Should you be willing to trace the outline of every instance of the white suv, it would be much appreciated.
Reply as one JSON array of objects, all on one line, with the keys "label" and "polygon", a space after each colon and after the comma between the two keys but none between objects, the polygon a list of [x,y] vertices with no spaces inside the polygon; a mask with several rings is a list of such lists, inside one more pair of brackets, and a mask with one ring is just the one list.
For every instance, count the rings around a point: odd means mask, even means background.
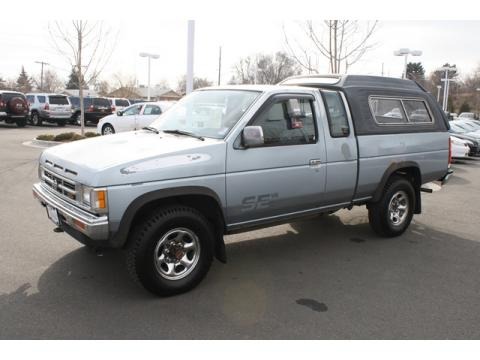
[{"label": "white suv", "polygon": [[70,102],[68,96],[59,94],[47,93],[28,93],[26,96],[30,106],[30,121],[33,125],[40,126],[45,121],[51,123],[56,123],[60,126],[64,126],[70,119],[72,115],[72,107]]},{"label": "white suv", "polygon": [[112,109],[112,113],[115,113],[119,111],[123,111],[126,108],[131,105],[131,104],[128,99],[124,98],[108,98],[108,99],[110,102]]}]

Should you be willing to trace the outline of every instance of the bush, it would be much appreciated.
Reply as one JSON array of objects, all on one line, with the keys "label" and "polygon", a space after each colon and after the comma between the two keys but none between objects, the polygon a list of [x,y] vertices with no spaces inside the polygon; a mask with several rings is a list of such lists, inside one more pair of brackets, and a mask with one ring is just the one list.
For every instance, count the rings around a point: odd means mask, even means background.
[{"label": "bush", "polygon": [[43,135],[38,135],[36,139],[38,140],[47,141],[54,141],[55,136],[54,135],[42,134]]},{"label": "bush", "polygon": [[76,133],[72,132],[67,132],[69,133],[62,133],[56,136],[55,135],[54,141],[58,141],[60,142],[64,141],[68,141],[72,140]]},{"label": "bush", "polygon": [[85,138],[89,138],[99,136],[101,135],[94,132],[86,132],[85,134]]}]

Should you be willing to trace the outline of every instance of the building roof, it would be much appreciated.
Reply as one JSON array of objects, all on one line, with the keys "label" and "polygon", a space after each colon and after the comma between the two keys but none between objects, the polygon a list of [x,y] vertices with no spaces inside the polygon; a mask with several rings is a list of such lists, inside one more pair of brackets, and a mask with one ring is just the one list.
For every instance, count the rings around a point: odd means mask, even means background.
[{"label": "building roof", "polygon": [[[148,98],[148,87],[122,87],[113,91],[108,94],[109,97],[115,97],[138,98]],[[182,96],[171,89],[156,86],[150,88],[150,97],[155,99],[156,98],[165,98],[178,99]]]}]

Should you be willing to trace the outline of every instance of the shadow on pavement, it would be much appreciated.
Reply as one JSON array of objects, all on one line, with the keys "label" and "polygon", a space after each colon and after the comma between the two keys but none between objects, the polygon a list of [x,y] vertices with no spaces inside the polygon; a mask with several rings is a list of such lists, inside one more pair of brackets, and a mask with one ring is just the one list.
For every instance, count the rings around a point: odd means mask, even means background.
[{"label": "shadow on pavement", "polygon": [[401,238],[383,239],[374,236],[364,218],[330,215],[293,223],[280,234],[227,244],[228,263],[224,265],[215,262],[206,279],[194,291],[171,298],[156,298],[128,280],[122,252],[111,251],[98,256],[83,247],[66,255],[53,264],[41,275],[37,284],[24,284],[10,293],[0,294],[0,338],[78,338],[111,339],[136,338],[260,338],[310,338],[480,338],[480,266],[480,243],[460,238],[415,224]]}]

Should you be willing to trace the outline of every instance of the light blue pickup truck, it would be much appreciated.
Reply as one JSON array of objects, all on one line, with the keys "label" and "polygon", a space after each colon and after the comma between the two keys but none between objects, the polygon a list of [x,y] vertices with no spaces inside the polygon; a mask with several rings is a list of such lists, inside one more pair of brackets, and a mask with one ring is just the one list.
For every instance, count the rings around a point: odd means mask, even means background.
[{"label": "light blue pickup truck", "polygon": [[64,231],[87,246],[122,248],[127,252],[127,265],[133,276],[148,290],[162,296],[184,292],[196,286],[206,275],[214,257],[225,263],[226,253],[223,235],[289,221],[295,218],[366,204],[372,229],[381,236],[399,236],[407,229],[414,214],[421,213],[421,185],[436,180],[444,181],[449,176],[449,143],[448,122],[433,97],[414,82],[389,77],[338,76],[293,77],[276,86],[231,86],[200,89],[187,96],[147,127],[138,131],[99,137],[54,147],[44,151],[40,157],[39,172],[40,182],[33,186],[34,196],[46,207],[48,216],[56,225],[58,231]]}]

